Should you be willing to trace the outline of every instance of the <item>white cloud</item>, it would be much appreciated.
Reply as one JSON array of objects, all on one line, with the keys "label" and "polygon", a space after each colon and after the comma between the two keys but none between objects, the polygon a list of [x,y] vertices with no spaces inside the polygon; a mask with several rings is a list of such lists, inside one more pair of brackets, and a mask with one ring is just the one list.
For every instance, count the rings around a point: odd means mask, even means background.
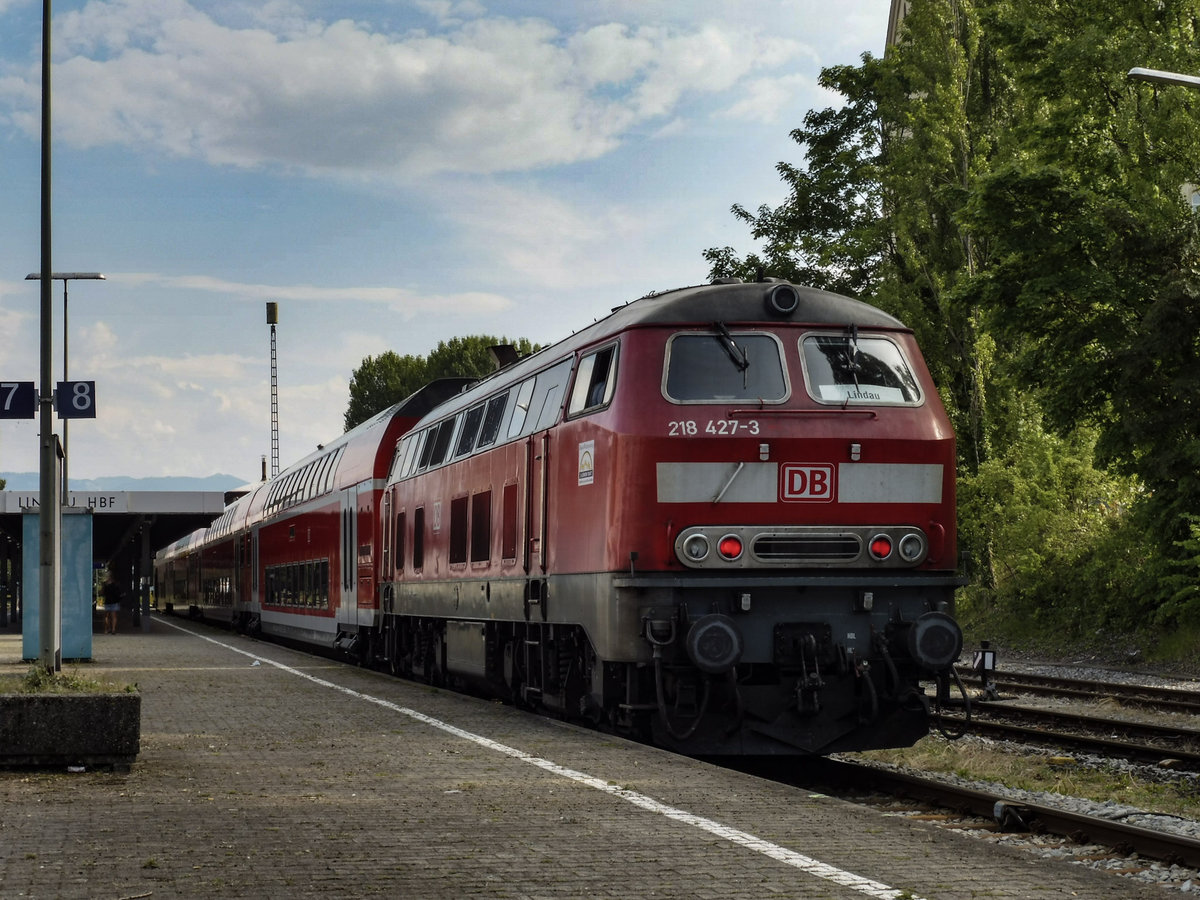
[{"label": "white cloud", "polygon": [[741,98],[719,115],[733,119],[771,123],[779,121],[781,112],[786,111],[790,114],[795,109],[797,96],[812,97],[816,85],[815,80],[807,75],[798,74],[777,78],[754,79],[743,86]]},{"label": "white cloud", "polygon": [[156,273],[108,273],[105,278],[110,282],[134,286],[156,285],[167,288],[221,294],[244,299],[337,302],[361,302],[385,304],[407,315],[429,312],[454,312],[460,315],[501,313],[511,306],[511,301],[502,295],[477,291],[465,291],[453,294],[433,294],[386,286],[347,286],[329,287],[301,284],[259,284],[234,282],[207,275],[168,275]]},{"label": "white cloud", "polygon": [[[292,4],[276,3],[253,24],[224,24],[184,0],[96,0],[61,18],[63,57],[55,66],[56,124],[66,142],[79,147],[125,146],[244,168],[270,166],[316,174],[414,178],[441,172],[488,173],[529,170],[595,158],[611,150],[638,124],[679,115],[684,99],[720,95],[754,74],[785,67],[801,50],[800,44],[744,28],[710,23],[688,28],[602,24],[565,35],[547,20],[472,17],[483,12],[476,4],[426,3],[441,19],[464,20],[436,34],[385,35],[348,20],[327,23],[300,20]],[[0,80],[0,101],[13,108],[12,118],[31,133],[37,122],[35,71]]]}]

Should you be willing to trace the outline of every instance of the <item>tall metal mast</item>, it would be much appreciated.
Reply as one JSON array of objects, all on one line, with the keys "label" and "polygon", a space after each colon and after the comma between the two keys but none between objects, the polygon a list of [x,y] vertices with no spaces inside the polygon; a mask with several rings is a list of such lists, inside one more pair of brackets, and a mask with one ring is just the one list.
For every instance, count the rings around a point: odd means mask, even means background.
[{"label": "tall metal mast", "polygon": [[278,305],[275,301],[266,303],[267,322],[270,326],[270,373],[271,395],[271,479],[279,475],[279,432],[276,327],[278,320]]}]

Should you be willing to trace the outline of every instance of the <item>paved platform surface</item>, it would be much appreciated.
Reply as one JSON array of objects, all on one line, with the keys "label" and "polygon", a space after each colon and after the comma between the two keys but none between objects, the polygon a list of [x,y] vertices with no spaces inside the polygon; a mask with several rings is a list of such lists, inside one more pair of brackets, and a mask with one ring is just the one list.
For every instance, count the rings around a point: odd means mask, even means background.
[{"label": "paved platform surface", "polygon": [[[141,753],[130,772],[0,771],[0,898],[276,897],[717,898],[1082,898],[1112,900],[1164,896],[1115,876],[983,843],[919,822],[898,818],[487,703],[330,662],[179,619],[155,616],[148,630],[95,636],[94,662],[77,667],[90,677],[137,682],[143,694]],[[0,633],[0,672],[23,671],[19,634]]]}]

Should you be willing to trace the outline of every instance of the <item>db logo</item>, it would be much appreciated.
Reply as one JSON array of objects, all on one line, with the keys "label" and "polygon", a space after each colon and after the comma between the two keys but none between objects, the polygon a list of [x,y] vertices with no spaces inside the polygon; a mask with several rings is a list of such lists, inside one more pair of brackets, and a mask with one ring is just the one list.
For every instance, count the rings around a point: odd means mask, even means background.
[{"label": "db logo", "polygon": [[827,464],[784,464],[781,468],[781,497],[783,501],[830,502],[834,499],[834,466]]}]

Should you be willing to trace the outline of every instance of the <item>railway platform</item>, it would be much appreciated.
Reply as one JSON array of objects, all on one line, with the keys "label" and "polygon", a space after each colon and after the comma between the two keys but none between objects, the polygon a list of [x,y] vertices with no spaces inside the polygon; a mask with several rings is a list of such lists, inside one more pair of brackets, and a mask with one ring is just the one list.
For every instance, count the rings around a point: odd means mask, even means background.
[{"label": "railway platform", "polygon": [[[94,660],[77,668],[88,677],[137,683],[143,696],[140,755],[129,773],[0,770],[0,896],[40,898],[286,897],[521,898],[917,898],[1088,898],[1098,900],[1161,897],[1163,892],[1103,873],[984,843],[928,825],[776,784],[519,711],[338,664],[177,618],[153,616],[147,628],[95,636]],[[0,632],[0,672],[22,672],[20,633]]]}]

